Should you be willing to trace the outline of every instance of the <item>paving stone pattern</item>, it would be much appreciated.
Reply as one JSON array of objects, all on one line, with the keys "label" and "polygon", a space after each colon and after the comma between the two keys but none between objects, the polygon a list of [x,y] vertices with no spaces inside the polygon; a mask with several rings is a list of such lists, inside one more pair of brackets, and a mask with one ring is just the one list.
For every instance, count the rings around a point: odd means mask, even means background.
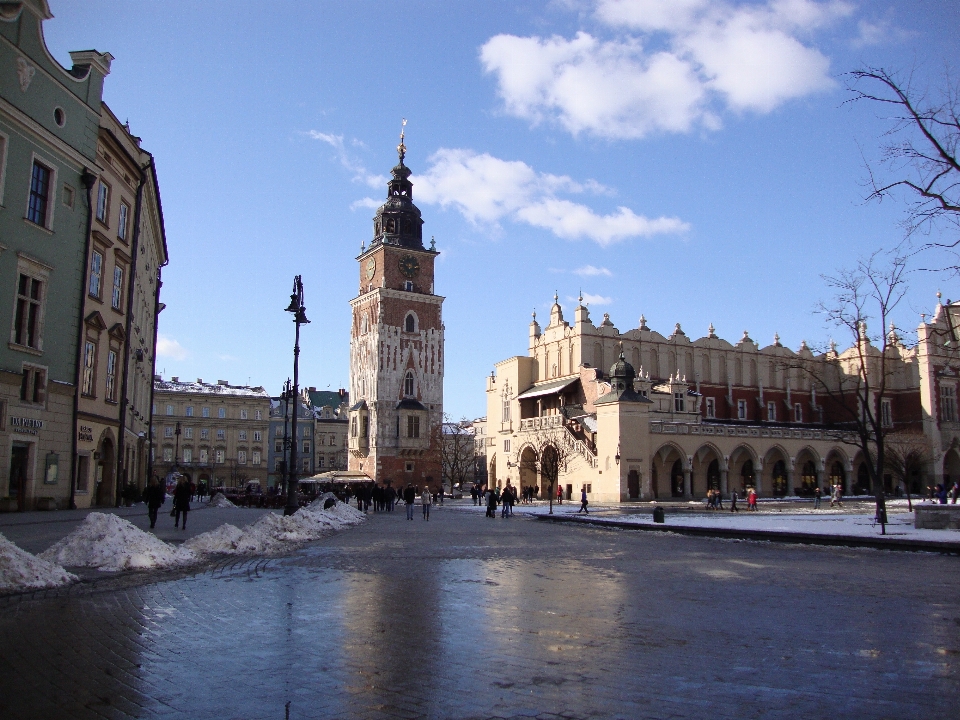
[{"label": "paving stone pattern", "polygon": [[960,577],[955,556],[728,541],[549,524],[522,517],[494,520],[448,507],[434,509],[430,522],[405,520],[403,508],[279,558],[228,559],[193,575],[162,576],[134,583],[88,583],[84,589],[8,598],[0,605],[0,718],[283,718],[289,701],[289,718],[793,718],[944,718],[960,716]]}]

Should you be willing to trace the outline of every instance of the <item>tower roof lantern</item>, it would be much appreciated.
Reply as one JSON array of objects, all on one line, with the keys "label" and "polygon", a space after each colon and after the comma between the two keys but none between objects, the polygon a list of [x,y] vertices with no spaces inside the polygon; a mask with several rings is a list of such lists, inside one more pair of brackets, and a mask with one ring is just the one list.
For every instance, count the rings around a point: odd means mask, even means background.
[{"label": "tower roof lantern", "polygon": [[[406,119],[404,119],[398,147],[399,162],[391,171],[391,176],[387,184],[387,200],[378,209],[373,219],[374,223],[373,239],[370,244],[371,249],[382,244],[424,250],[421,213],[412,200],[412,183],[409,179],[412,172],[404,163],[406,148],[404,140]],[[430,249],[435,252],[434,245]]]}]

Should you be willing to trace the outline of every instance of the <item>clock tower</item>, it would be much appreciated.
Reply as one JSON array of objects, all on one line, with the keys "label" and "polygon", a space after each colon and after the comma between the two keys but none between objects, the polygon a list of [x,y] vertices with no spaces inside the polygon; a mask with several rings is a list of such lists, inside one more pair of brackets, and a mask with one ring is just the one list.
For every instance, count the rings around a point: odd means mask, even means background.
[{"label": "clock tower", "polygon": [[424,248],[421,213],[412,200],[411,170],[404,165],[405,149],[402,132],[398,163],[392,170],[386,200],[373,217],[373,237],[368,247],[362,246],[359,258],[359,292],[351,302],[350,389],[349,470],[362,472],[379,482],[389,482],[398,488],[407,484],[438,486],[441,481],[441,464],[438,444],[443,414],[443,388],[444,332],[441,311],[444,298],[434,294],[435,243]]}]

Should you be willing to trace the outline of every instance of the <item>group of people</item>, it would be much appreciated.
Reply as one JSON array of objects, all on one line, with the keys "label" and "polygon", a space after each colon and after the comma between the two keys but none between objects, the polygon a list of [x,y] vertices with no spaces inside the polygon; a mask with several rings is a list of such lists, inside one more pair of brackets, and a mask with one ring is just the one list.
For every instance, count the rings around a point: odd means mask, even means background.
[{"label": "group of people", "polygon": [[[173,491],[173,507],[170,515],[175,518],[175,528],[181,527],[181,515],[182,517],[182,531],[186,530],[188,512],[190,511],[190,503],[198,492],[198,488],[188,479],[184,476],[180,476]],[[143,499],[147,506],[151,529],[154,529],[157,521],[159,510],[165,503],[166,493],[164,488],[156,477],[151,479],[143,494]]]},{"label": "group of people", "polygon": [[960,494],[960,482],[954,482],[953,486],[948,491],[946,484],[937,484],[933,487],[928,486],[928,499],[941,504],[948,504],[948,498],[950,504],[956,504]]}]

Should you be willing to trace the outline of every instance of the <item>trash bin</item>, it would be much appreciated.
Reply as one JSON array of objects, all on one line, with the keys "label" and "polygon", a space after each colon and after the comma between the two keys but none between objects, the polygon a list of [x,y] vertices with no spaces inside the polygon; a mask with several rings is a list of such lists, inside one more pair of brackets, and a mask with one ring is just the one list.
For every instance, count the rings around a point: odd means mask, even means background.
[{"label": "trash bin", "polygon": [[664,516],[665,518],[664,509],[660,506],[656,506],[653,511],[653,521],[656,523],[664,523]]}]

